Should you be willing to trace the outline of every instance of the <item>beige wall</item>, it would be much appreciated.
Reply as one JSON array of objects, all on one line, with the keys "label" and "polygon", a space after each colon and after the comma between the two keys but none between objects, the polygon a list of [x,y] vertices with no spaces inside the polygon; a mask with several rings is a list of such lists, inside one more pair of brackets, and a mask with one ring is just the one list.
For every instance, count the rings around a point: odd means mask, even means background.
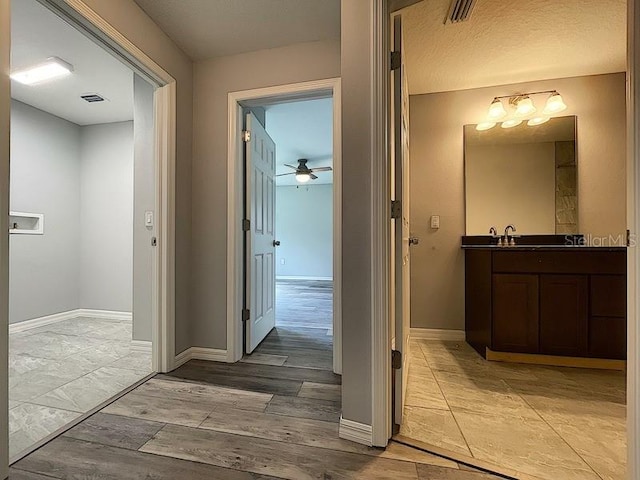
[{"label": "beige wall", "polygon": [[176,80],[177,92],[177,155],[176,180],[176,354],[190,346],[190,311],[191,217],[191,172],[193,105],[193,63],[155,23],[131,0],[82,0],[90,7],[169,73]]},{"label": "beige wall", "polygon": [[[624,235],[626,228],[625,157],[626,153],[625,73],[606,75],[570,78],[461,91],[412,96],[410,101],[411,175],[411,232],[420,238],[420,244],[412,249],[411,305],[413,327],[456,329],[464,329],[464,263],[459,241],[465,231],[463,157],[463,125],[477,123],[484,119],[488,105],[494,96],[515,94],[519,92],[558,89],[569,107],[562,115],[577,115],[577,135],[579,215],[580,232],[593,235]],[[429,229],[430,215],[441,215],[441,227],[438,231]]]},{"label": "beige wall", "polygon": [[526,144],[468,145],[465,152],[465,169],[466,235],[487,235],[490,227],[494,226],[501,232],[508,224],[514,224],[519,234],[544,234],[555,233],[556,228],[555,183],[555,142],[542,142]]},{"label": "beige wall", "polygon": [[[0,232],[8,232],[9,192],[9,176],[10,98],[10,83],[9,79],[10,63],[10,21],[9,0],[0,0],[0,213]],[[8,474],[8,332],[8,246],[9,235],[0,235],[0,373],[0,437],[0,478],[7,478]]]},{"label": "beige wall", "polygon": [[192,249],[193,260],[192,295],[192,346],[222,349],[226,349],[226,288],[227,162],[227,120],[228,92],[336,77],[340,76],[340,42],[329,42],[313,42],[219,58],[196,63],[194,73],[194,151],[192,191],[193,213]]}]

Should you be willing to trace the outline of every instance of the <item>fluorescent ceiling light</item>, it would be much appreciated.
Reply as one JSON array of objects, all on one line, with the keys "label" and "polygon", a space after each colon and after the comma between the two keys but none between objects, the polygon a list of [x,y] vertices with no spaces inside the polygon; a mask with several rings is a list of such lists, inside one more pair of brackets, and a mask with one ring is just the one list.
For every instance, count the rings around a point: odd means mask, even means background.
[{"label": "fluorescent ceiling light", "polygon": [[13,80],[26,85],[34,85],[65,76],[70,74],[73,70],[73,66],[57,57],[50,57],[45,61],[36,65],[15,71],[10,76]]}]

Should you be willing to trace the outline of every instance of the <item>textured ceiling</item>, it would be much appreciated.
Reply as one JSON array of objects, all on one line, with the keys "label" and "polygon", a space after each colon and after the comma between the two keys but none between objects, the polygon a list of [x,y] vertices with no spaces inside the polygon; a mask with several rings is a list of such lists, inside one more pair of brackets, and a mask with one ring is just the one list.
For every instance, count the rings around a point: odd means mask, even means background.
[{"label": "textured ceiling", "polygon": [[296,43],[334,39],[340,38],[340,0],[134,0],[193,60],[202,60],[215,57],[284,46]]},{"label": "textured ceiling", "polygon": [[[119,61],[35,0],[20,0],[12,2],[11,9],[12,36],[11,53],[11,61],[12,69],[19,69],[39,63],[52,56],[58,57],[73,65],[74,70],[71,75],[38,85],[28,86],[12,81],[12,97],[20,101],[80,125],[115,122],[133,119],[133,73]],[[97,93],[110,100],[98,103],[88,103],[80,98],[80,94]]]},{"label": "textured ceiling", "polygon": [[[284,166],[285,162],[297,167],[297,159],[302,158],[310,159],[307,164],[310,168],[333,165],[332,153],[333,149],[333,100],[329,98],[294,102],[270,106],[266,110],[266,129],[276,144],[276,174],[292,172],[292,170]],[[333,179],[332,172],[317,172],[318,180],[312,180],[309,184],[331,184]],[[300,185],[295,179],[295,175],[276,178],[277,185]]]},{"label": "textured ceiling", "polygon": [[456,24],[443,24],[452,0],[425,0],[403,10],[403,21],[407,72],[410,94],[418,94],[467,89],[529,81],[626,71],[626,0],[478,0],[469,21]]}]

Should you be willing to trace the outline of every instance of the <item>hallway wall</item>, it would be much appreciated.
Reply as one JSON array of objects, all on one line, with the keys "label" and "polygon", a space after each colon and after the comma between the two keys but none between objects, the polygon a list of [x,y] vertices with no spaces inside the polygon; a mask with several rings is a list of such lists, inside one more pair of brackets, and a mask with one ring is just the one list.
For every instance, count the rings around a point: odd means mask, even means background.
[{"label": "hallway wall", "polygon": [[192,187],[193,196],[192,267],[192,319],[191,342],[192,346],[226,349],[226,303],[227,287],[226,283],[227,199],[227,109],[229,92],[340,76],[340,44],[336,41],[326,42],[314,42],[212,59],[196,63],[194,71],[194,130],[193,182]]}]

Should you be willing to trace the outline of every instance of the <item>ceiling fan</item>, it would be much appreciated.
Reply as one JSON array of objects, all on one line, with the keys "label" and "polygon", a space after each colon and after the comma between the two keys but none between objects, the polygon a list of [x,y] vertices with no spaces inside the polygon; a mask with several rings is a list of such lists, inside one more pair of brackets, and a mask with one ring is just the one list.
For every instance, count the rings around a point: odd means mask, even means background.
[{"label": "ceiling fan", "polygon": [[298,165],[297,167],[287,164],[284,165],[296,171],[287,173],[276,175],[276,177],[288,175],[296,175],[296,179],[298,182],[305,183],[312,179],[314,180],[318,178],[314,173],[317,172],[332,171],[332,167],[328,166],[324,167],[310,168],[307,165],[308,159],[298,159]]}]

